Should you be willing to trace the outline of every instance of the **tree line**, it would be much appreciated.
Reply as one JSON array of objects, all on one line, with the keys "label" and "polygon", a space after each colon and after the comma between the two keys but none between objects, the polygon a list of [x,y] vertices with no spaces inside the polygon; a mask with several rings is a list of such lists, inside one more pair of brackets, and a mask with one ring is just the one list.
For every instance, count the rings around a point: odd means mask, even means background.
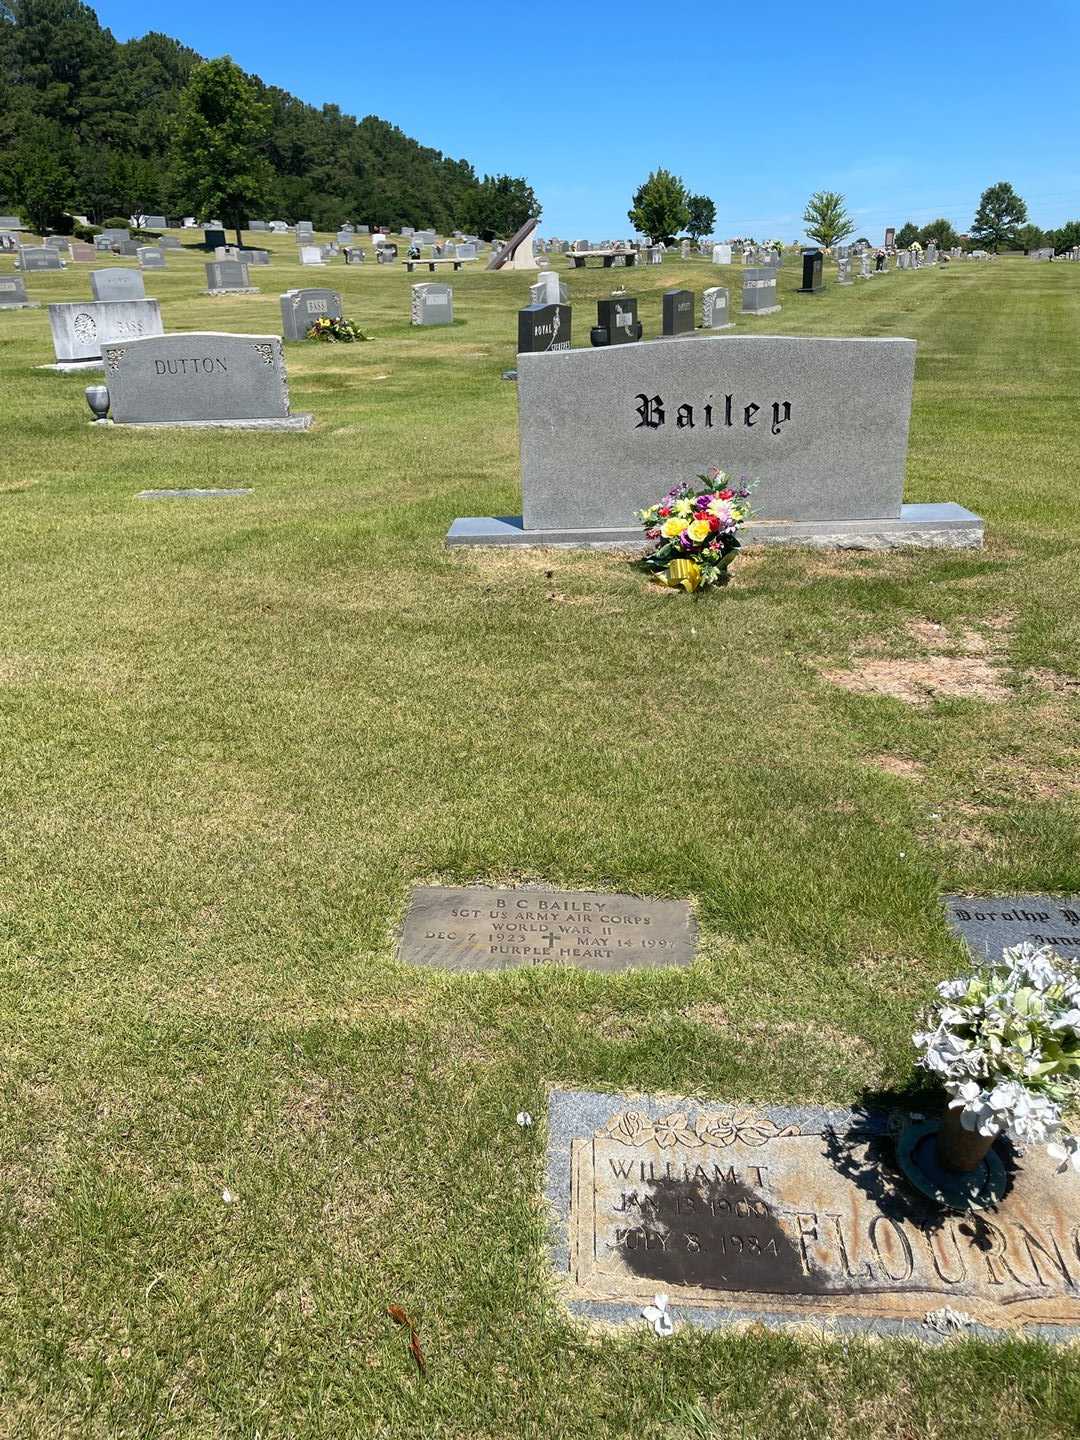
[{"label": "tree line", "polygon": [[[38,230],[64,228],[66,215],[84,214],[94,221],[154,212],[176,217],[200,210],[204,184],[196,184],[184,134],[184,93],[207,68],[201,56],[164,33],[120,43],[82,0],[0,0],[0,204],[21,213]],[[244,129],[251,143],[243,218],[311,219],[323,231],[348,218],[370,224],[433,226],[443,234],[457,227],[486,236],[509,234],[540,208],[523,178],[478,175],[471,164],[422,145],[377,115],[357,119],[334,105],[314,107],[226,62],[235,73],[226,89],[242,111],[221,117],[232,134]]]}]

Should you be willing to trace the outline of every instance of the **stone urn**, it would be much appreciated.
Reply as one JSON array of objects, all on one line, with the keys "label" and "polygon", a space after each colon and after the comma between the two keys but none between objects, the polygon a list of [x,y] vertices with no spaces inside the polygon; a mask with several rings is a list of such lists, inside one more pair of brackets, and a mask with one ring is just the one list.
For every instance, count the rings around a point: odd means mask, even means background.
[{"label": "stone urn", "polygon": [[101,423],[106,421],[110,406],[110,400],[109,391],[106,385],[100,384],[86,387],[84,392],[87,403],[95,418],[93,423]]}]

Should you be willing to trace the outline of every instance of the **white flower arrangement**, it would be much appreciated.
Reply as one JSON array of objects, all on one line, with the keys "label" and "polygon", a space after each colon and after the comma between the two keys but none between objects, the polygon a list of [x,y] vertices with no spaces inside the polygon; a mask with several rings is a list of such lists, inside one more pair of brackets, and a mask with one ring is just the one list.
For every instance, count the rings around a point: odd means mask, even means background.
[{"label": "white flower arrangement", "polygon": [[940,999],[923,1018],[925,1028],[912,1036],[922,1054],[918,1063],[941,1079],[965,1130],[992,1137],[1003,1133],[1018,1144],[1045,1145],[1061,1171],[1070,1166],[1080,1172],[1080,1137],[1069,1132],[1063,1121],[1063,1106],[1080,1096],[1080,965],[1055,954],[1050,948],[1024,944],[1004,951],[1001,961],[982,963],[966,978],[944,982],[936,988]]}]

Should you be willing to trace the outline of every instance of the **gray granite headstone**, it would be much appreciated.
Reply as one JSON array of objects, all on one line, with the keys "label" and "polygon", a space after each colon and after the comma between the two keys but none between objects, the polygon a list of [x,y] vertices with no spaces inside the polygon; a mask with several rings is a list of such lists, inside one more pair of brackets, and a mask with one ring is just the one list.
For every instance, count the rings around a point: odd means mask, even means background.
[{"label": "gray granite headstone", "polygon": [[414,284],[411,288],[411,324],[421,326],[449,325],[453,323],[453,292],[449,284],[429,283]]},{"label": "gray granite headstone", "polygon": [[28,298],[25,287],[25,282],[21,274],[14,275],[2,274],[0,278],[0,309],[31,308],[35,305]]},{"label": "gray granite headstone", "polygon": [[326,260],[321,246],[313,244],[304,244],[299,247],[298,257],[300,264],[306,266],[321,266],[325,264]]},{"label": "gray granite headstone", "polygon": [[146,295],[142,271],[128,266],[89,271],[90,286],[93,298],[99,301],[141,299]]},{"label": "gray granite headstone", "polygon": [[542,889],[504,889],[476,886],[456,888],[417,885],[412,893],[399,948],[400,959],[408,963],[455,971],[490,971],[523,966],[560,965],[606,972],[690,964],[695,954],[697,935],[696,922],[686,902],[643,899],[630,896]]},{"label": "gray granite headstone", "polygon": [[157,230],[167,228],[167,218],[163,215],[149,215],[144,218],[144,224],[142,228]]},{"label": "gray granite headstone", "polygon": [[113,421],[119,424],[160,425],[223,425],[241,428],[308,428],[312,417],[290,415],[284,354],[280,336],[195,332],[160,336],[123,345],[104,345],[103,353]]},{"label": "gray granite headstone", "polygon": [[250,285],[247,263],[237,260],[206,262],[207,288],[208,294],[235,293],[258,293],[257,288]]},{"label": "gray granite headstone", "polygon": [[721,330],[731,328],[735,325],[730,313],[729,291],[728,287],[710,287],[703,292],[702,323],[703,328],[709,330]]},{"label": "gray granite headstone", "polygon": [[338,292],[324,288],[304,288],[289,290],[280,296],[283,338],[292,341],[304,340],[312,324],[321,317],[341,318],[343,313],[341,296]]},{"label": "gray granite headstone", "polygon": [[973,1339],[1016,1332],[1044,1339],[1075,1340],[1080,1329],[1080,1297],[1076,1282],[1076,1217],[1080,1210],[1080,1173],[1061,1174],[1043,1146],[1012,1153],[1009,1188],[990,1214],[950,1214],[909,1187],[896,1168],[897,1135],[909,1117],[881,1110],[831,1111],[809,1106],[760,1106],[690,1097],[555,1090],[549,1094],[545,1185],[555,1291],[572,1314],[581,1319],[645,1327],[642,1311],[662,1292],[673,1327],[769,1326],[938,1339],[929,1317],[949,1306]]},{"label": "gray granite headstone", "polygon": [[950,927],[963,939],[978,958],[1000,959],[1003,950],[1026,942],[1036,945],[1048,945],[1063,956],[1080,960],[1080,896],[1017,895],[973,897],[950,895],[944,897],[946,917]]},{"label": "gray granite headstone", "polygon": [[155,299],[134,298],[99,301],[54,303],[49,305],[49,317],[56,359],[59,364],[99,360],[106,344],[162,335],[163,331],[159,302]]},{"label": "gray granite headstone", "polygon": [[131,237],[130,229],[126,227],[106,227],[100,232],[103,236],[107,237],[111,245],[129,241]]},{"label": "gray granite headstone", "polygon": [[777,272],[774,266],[747,267],[743,272],[742,281],[742,313],[761,316],[774,313],[781,308],[777,301]]},{"label": "gray granite headstone", "polygon": [[63,269],[63,262],[59,252],[52,248],[43,246],[35,247],[24,246],[19,248],[19,269],[24,272]]},{"label": "gray granite headstone", "polygon": [[518,394],[525,529],[630,526],[636,511],[656,500],[657,476],[694,476],[723,456],[724,469],[758,479],[753,505],[763,519],[895,518],[900,515],[916,343],[903,338],[835,339],[769,336],[701,336],[693,346],[650,342],[520,359]]}]

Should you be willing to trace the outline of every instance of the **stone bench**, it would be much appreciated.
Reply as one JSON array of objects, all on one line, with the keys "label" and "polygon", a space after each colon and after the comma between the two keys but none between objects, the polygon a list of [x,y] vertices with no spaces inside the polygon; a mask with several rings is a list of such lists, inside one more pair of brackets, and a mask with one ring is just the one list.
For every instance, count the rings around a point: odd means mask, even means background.
[{"label": "stone bench", "polygon": [[587,260],[600,260],[604,268],[610,268],[616,260],[621,260],[627,266],[632,266],[636,264],[638,256],[636,251],[589,251],[587,252],[567,252],[567,258],[571,261],[574,268],[586,268]]},{"label": "stone bench", "polygon": [[417,267],[427,267],[430,272],[435,272],[437,265],[452,265],[455,271],[459,270],[467,262],[463,259],[455,257],[435,257],[429,258],[406,259],[402,262],[409,274]]}]

